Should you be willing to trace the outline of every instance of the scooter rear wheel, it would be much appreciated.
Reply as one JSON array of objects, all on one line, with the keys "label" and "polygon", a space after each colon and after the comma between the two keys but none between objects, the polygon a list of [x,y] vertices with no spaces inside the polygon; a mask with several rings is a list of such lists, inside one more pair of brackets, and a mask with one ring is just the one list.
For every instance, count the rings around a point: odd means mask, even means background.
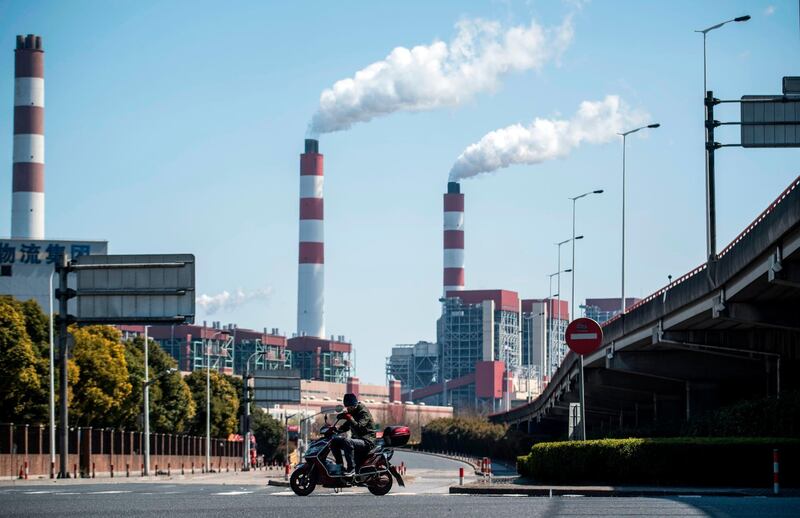
[{"label": "scooter rear wheel", "polygon": [[294,493],[299,496],[308,496],[314,491],[316,484],[316,480],[313,474],[313,469],[305,469],[301,470],[295,470],[290,477],[290,486]]},{"label": "scooter rear wheel", "polygon": [[368,489],[373,495],[380,496],[386,495],[391,489],[393,485],[393,479],[391,474],[387,472],[388,473],[382,473],[377,476],[375,480],[369,483]]}]

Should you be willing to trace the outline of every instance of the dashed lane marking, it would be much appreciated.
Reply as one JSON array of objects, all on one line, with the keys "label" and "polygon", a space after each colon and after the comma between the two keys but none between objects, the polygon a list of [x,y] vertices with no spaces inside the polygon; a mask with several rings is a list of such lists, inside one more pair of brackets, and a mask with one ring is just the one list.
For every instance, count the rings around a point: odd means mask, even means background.
[{"label": "dashed lane marking", "polygon": [[229,491],[225,492],[213,493],[213,495],[220,496],[233,496],[253,493],[253,491]]},{"label": "dashed lane marking", "polygon": [[87,494],[115,494],[132,493],[132,491],[126,490],[109,490],[105,491],[96,491],[84,493]]}]

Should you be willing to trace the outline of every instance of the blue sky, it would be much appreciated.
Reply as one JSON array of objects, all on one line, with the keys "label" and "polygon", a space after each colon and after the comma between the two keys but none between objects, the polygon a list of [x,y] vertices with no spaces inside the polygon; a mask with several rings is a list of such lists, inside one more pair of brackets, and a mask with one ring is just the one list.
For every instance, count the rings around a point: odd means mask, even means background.
[{"label": "blue sky", "polygon": [[[743,14],[753,15],[751,22],[729,25],[709,35],[709,85],[720,98],[779,93],[783,75],[800,75],[797,1],[753,1],[431,2],[194,2],[0,1],[0,100],[0,154],[7,162],[0,191],[0,234],[9,234],[14,35],[41,33],[46,51],[47,237],[108,239],[111,253],[190,252],[196,254],[198,292],[211,295],[227,292],[259,293],[241,305],[198,317],[253,327],[277,327],[290,334],[295,328],[298,191],[298,159],[308,123],[325,88],[384,57],[394,48],[451,40],[458,20],[481,18],[512,26],[537,22],[548,28],[573,13],[574,39],[556,64],[503,76],[498,87],[458,106],[417,113],[397,113],[321,137],[319,146],[326,157],[326,318],[328,332],[353,339],[361,380],[383,382],[383,362],[393,344],[434,338],[441,286],[441,199],[452,164],[465,147],[492,130],[541,117],[570,117],[581,102],[619,94],[631,107],[647,112],[662,128],[628,140],[627,295],[644,296],[703,262],[705,253],[702,97],[702,38],[691,31]],[[619,295],[621,143],[582,145],[564,159],[513,167],[465,181],[467,288],[511,288],[527,298],[547,296],[547,274],[556,271],[556,242],[570,237],[570,196],[602,187],[604,194],[579,202],[578,232],[587,236],[577,247],[576,299]],[[717,160],[719,246],[727,244],[798,175],[798,150],[746,150],[734,148],[719,152]],[[719,132],[722,143],[739,142],[736,129]],[[736,106],[720,109],[720,120],[737,120]],[[570,283],[562,277],[562,293],[568,293]],[[571,257],[563,248],[563,268]]]}]

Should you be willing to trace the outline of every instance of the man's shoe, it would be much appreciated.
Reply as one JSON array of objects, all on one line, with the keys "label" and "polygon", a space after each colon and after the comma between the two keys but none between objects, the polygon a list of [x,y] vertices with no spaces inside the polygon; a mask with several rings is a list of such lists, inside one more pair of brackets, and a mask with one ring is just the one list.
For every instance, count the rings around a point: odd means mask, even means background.
[{"label": "man's shoe", "polygon": [[343,477],[353,477],[355,474],[355,472],[353,468],[347,468],[342,474]]}]

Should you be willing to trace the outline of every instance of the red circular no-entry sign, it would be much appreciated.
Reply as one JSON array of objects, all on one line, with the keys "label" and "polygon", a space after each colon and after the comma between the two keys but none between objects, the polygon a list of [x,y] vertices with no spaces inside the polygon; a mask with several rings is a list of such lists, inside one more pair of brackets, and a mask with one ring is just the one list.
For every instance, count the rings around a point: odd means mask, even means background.
[{"label": "red circular no-entry sign", "polygon": [[595,351],[601,346],[603,338],[603,332],[601,327],[595,320],[588,318],[578,318],[569,323],[565,332],[565,340],[570,349],[577,354],[582,355],[586,355]]}]

